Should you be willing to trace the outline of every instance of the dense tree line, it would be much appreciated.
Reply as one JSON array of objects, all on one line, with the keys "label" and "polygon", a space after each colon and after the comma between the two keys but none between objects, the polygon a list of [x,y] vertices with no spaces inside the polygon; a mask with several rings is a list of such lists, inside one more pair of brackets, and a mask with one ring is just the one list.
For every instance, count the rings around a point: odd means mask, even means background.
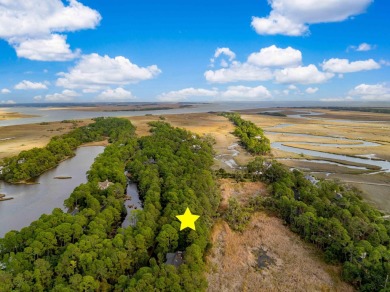
[{"label": "dense tree line", "polygon": [[19,155],[9,158],[4,159],[2,163],[2,172],[0,175],[0,179],[11,183],[25,181],[38,176],[47,170],[56,166],[63,160],[74,155],[74,150],[79,146],[84,143],[103,140],[107,138],[116,139],[119,133],[128,131],[129,124],[123,120],[108,118],[96,118],[94,123],[83,127],[78,128],[64,135],[53,137],[46,147],[42,148],[35,148],[26,151],[22,151]]},{"label": "dense tree line", "polygon": [[[88,174],[88,182],[77,187],[64,203],[72,211],[77,208],[78,212],[70,213],[65,213],[57,207],[50,215],[43,215],[29,226],[24,228],[20,231],[10,231],[0,241],[0,262],[2,266],[0,273],[0,291],[42,291],[46,290],[63,291],[92,291],[99,287],[104,288],[114,275],[118,272],[118,268],[127,268],[131,258],[121,250],[115,250],[114,246],[123,244],[123,236],[115,233],[122,221],[125,211],[123,203],[124,191],[127,182],[124,173],[124,169],[127,161],[135,152],[137,148],[137,141],[134,135],[135,129],[129,121],[122,119],[96,119],[101,131],[94,134],[110,138],[112,144],[108,146],[102,154],[97,157]],[[106,179],[113,183],[107,190],[99,190],[97,182]],[[83,130],[75,132],[79,139],[84,135],[91,135]]]},{"label": "dense tree line", "polygon": [[255,125],[255,124],[249,121],[242,119],[238,113],[222,113],[223,116],[227,118],[234,123],[235,127],[233,134],[240,139],[240,141],[244,147],[247,151],[253,154],[265,154],[269,152],[271,148],[269,139],[265,136],[263,130]]},{"label": "dense tree line", "polygon": [[[361,199],[360,191],[340,184],[336,182],[321,180],[316,183],[311,182],[298,170],[290,171],[278,162],[266,163],[259,157],[248,165],[249,176],[255,180],[261,180],[269,183],[272,196],[264,201],[264,206],[276,212],[290,227],[294,231],[307,241],[312,243],[324,251],[326,261],[343,263],[342,275],[345,280],[353,284],[362,291],[389,291],[384,289],[387,277],[390,273],[390,222],[384,219],[382,214]],[[252,206],[257,201],[252,199]],[[386,289],[390,288],[388,283]]]},{"label": "dense tree line", "polygon": [[320,107],[322,108],[329,109],[333,111],[353,111],[366,112],[381,113],[390,114],[390,109],[386,108],[382,108],[364,107]]},{"label": "dense tree line", "polygon": [[[112,143],[94,162],[88,174],[88,182],[77,187],[64,203],[72,213],[65,213],[57,208],[49,215],[42,215],[40,219],[20,231],[10,231],[0,241],[0,291],[43,291],[47,290],[58,291],[203,291],[208,285],[203,275],[204,264],[203,256],[208,244],[209,231],[219,200],[210,167],[213,162],[211,145],[205,140],[189,132],[174,128],[163,122],[152,123],[152,135],[138,139],[134,136],[134,127],[126,120],[114,119],[125,125],[107,133]],[[123,202],[126,184],[125,167],[138,185],[144,208],[133,212],[134,224],[126,228],[120,227],[126,212]],[[196,223],[196,231],[186,229],[179,232],[180,223],[174,216],[184,213],[186,206],[201,217]],[[184,262],[179,268],[164,264],[166,252],[185,251]],[[97,182],[107,180],[114,183],[105,190],[99,190]]]},{"label": "dense tree line", "polygon": [[[203,255],[209,243],[209,233],[212,223],[212,218],[219,204],[219,198],[210,168],[213,163],[212,148],[208,141],[182,129],[172,128],[169,124],[162,122],[152,122],[152,135],[140,139],[139,144],[141,149],[129,163],[127,167],[133,178],[138,183],[140,195],[143,201],[144,211],[138,214],[136,228],[144,231],[148,230],[151,239],[145,243],[152,256],[149,266],[139,270],[127,284],[131,291],[139,291],[144,289],[156,291],[202,291],[208,286],[203,274],[204,268]],[[202,216],[196,223],[196,231],[188,229],[179,232],[180,223],[175,216],[183,213],[188,206],[193,213]],[[178,250],[185,251],[184,257],[185,263],[177,270],[163,264],[165,260],[165,253]]]}]

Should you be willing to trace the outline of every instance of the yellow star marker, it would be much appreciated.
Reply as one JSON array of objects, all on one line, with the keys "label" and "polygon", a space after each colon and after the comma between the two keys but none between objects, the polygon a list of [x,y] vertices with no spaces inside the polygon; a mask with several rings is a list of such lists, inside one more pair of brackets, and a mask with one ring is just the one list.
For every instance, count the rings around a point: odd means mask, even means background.
[{"label": "yellow star marker", "polygon": [[181,224],[180,231],[188,227],[194,230],[195,230],[195,221],[201,216],[195,215],[193,215],[188,207],[187,208],[184,214],[183,215],[179,215],[175,216],[181,221]]}]

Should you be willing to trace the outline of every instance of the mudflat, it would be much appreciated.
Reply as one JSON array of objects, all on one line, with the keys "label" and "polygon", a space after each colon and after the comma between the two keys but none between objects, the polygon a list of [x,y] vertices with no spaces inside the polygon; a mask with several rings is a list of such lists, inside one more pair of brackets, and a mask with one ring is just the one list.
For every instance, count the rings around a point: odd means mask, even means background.
[{"label": "mudflat", "polygon": [[15,112],[11,112],[7,110],[4,108],[0,108],[0,120],[6,120],[15,119],[24,118],[28,118],[37,117],[33,115],[20,114],[22,113]]}]

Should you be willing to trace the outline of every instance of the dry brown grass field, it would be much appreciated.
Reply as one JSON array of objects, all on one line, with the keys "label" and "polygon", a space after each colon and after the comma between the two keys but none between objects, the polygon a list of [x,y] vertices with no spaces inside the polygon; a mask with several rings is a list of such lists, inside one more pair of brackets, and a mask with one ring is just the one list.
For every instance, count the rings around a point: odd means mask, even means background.
[{"label": "dry brown grass field", "polygon": [[[24,150],[28,150],[35,147],[44,147],[49,142],[52,137],[64,134],[72,130],[74,124],[70,123],[53,122],[46,124],[32,124],[9,126],[1,127],[0,134],[0,159],[7,157],[16,155]],[[80,126],[86,125],[92,122],[92,120],[84,120],[77,124]],[[8,140],[1,140],[6,139]]]},{"label": "dry brown grass field", "polygon": [[228,207],[228,202],[229,198],[235,198],[242,204],[246,204],[251,197],[259,195],[267,196],[267,187],[264,183],[258,182],[236,182],[230,179],[220,179],[219,182],[221,194],[220,210],[223,211]]},{"label": "dry brown grass field", "polygon": [[[262,212],[258,212],[253,215],[247,227],[243,233],[233,232],[225,221],[221,220],[215,224],[212,230],[212,247],[207,256],[207,276],[209,284],[208,291],[316,291],[353,291],[353,287],[340,280],[340,267],[326,264],[322,260],[317,249],[309,244],[304,243],[299,237],[284,226],[281,220]],[[220,181],[222,197],[221,208],[226,208],[226,202],[229,197],[237,197],[241,203],[245,203],[248,198],[258,194],[263,195],[267,194],[265,187],[259,183],[236,183],[230,180],[225,179]],[[258,253],[259,249],[265,251],[272,261],[267,267],[258,268]]]}]

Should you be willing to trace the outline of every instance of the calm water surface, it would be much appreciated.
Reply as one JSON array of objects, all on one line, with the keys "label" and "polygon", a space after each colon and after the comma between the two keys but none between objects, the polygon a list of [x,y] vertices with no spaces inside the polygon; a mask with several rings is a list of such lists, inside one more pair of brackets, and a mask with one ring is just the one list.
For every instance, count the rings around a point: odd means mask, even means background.
[{"label": "calm water surface", "polygon": [[127,215],[122,224],[121,227],[125,228],[131,225],[132,225],[131,217],[134,210],[141,210],[142,208],[142,203],[139,197],[139,194],[138,189],[136,184],[130,181],[128,181],[127,190],[127,194],[130,198],[131,199],[125,201],[125,206],[127,211]]},{"label": "calm water surface", "polygon": [[[15,198],[12,200],[0,202],[0,237],[3,237],[5,233],[11,230],[19,230],[40,217],[43,213],[50,214],[54,208],[60,208],[65,211],[63,204],[64,200],[67,199],[76,186],[87,181],[86,174],[93,162],[96,156],[104,151],[104,146],[92,146],[88,147],[81,147],[76,150],[76,156],[63,162],[57,167],[42,174],[36,181],[40,184],[30,185],[14,185],[5,183],[0,180],[0,193]],[[57,176],[71,176],[73,179],[53,179]]]},{"label": "calm water surface", "polygon": [[390,162],[383,160],[375,160],[353,157],[343,155],[335,154],[324,152],[309,150],[283,145],[287,142],[275,142],[271,143],[271,148],[279,149],[284,151],[293,153],[298,154],[302,154],[317,157],[330,159],[346,161],[350,162],[370,165],[380,167],[381,172],[390,172]]}]

